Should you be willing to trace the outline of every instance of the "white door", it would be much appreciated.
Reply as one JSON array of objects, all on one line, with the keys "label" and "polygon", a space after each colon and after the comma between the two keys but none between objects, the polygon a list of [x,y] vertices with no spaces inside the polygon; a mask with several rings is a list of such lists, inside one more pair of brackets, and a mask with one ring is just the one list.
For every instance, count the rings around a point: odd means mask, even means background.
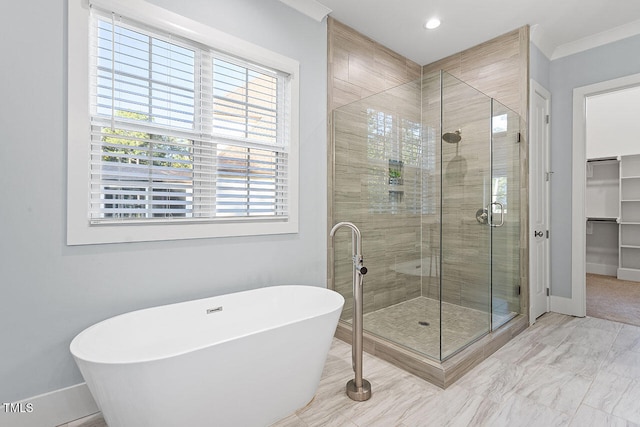
[{"label": "white door", "polygon": [[549,282],[549,184],[552,174],[549,168],[549,129],[550,93],[536,82],[531,80],[530,133],[530,176],[529,180],[530,196],[530,318],[531,325],[541,315],[549,311],[549,298],[548,294]]}]

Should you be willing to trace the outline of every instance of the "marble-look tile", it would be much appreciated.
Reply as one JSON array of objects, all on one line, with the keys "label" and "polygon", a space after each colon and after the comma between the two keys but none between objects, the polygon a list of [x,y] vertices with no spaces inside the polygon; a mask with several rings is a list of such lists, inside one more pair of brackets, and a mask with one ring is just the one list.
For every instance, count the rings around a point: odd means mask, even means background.
[{"label": "marble-look tile", "polygon": [[550,408],[518,394],[514,394],[504,402],[500,406],[487,421],[484,425],[495,427],[539,427],[566,426],[571,419],[568,415]]},{"label": "marble-look tile", "polygon": [[583,318],[574,318],[571,323],[573,325],[590,329],[596,329],[600,330],[605,331],[615,336],[618,332],[624,325],[622,323],[614,322],[602,319],[590,317],[585,317]]},{"label": "marble-look tile", "polygon": [[637,424],[640,424],[640,378],[632,381],[629,387],[615,406],[612,411],[613,415],[620,417]]},{"label": "marble-look tile", "polygon": [[345,385],[346,381],[334,381],[321,384],[314,398],[311,403],[296,412],[297,417],[309,426],[324,426],[333,425],[356,426],[350,420],[343,415],[343,412],[352,401],[345,395]]},{"label": "marble-look tile", "polygon": [[492,356],[508,363],[515,363],[522,368],[528,373],[537,370],[553,354],[555,347],[549,346],[527,338],[519,339],[521,335],[512,340],[493,354]]},{"label": "marble-look tile", "polygon": [[412,408],[402,420],[402,424],[408,426],[460,426],[483,425],[484,421],[497,409],[498,404],[489,399],[471,392],[455,384],[446,390],[423,400],[422,404]]},{"label": "marble-look tile", "polygon": [[547,327],[543,327],[533,330],[531,335],[527,338],[542,344],[553,347],[556,347],[563,343],[572,333],[575,327],[568,323],[558,327],[551,326]]},{"label": "marble-look tile", "polygon": [[607,355],[602,370],[606,372],[612,373],[617,375],[634,379],[640,379],[640,352],[632,351],[617,348],[611,350]]},{"label": "marble-look tile", "polygon": [[[598,349],[602,351],[608,351],[617,337],[619,327],[612,330],[606,330],[601,328],[585,326],[581,323],[576,325],[567,336],[563,342],[564,343],[589,343],[590,347]],[[616,324],[617,327],[620,324]]]},{"label": "marble-look tile", "polygon": [[631,384],[631,379],[605,372],[599,372],[592,384],[585,397],[584,403],[592,407],[603,411],[607,413],[611,414],[616,406]]},{"label": "marble-look tile", "polygon": [[414,382],[408,382],[401,387],[397,386],[399,379],[379,380],[376,375],[366,376],[372,383],[372,397],[367,401],[352,405],[345,410],[345,416],[359,426],[372,426],[377,425],[382,426],[397,425],[414,408],[421,405],[427,397],[438,394],[439,390]]},{"label": "marble-look tile", "polygon": [[296,414],[293,414],[283,419],[274,424],[272,424],[272,427],[308,427],[308,424],[307,424],[300,419]]},{"label": "marble-look tile", "polygon": [[622,326],[613,344],[613,348],[616,350],[625,350],[637,352],[640,352],[640,327],[631,325],[622,325]]},{"label": "marble-look tile", "polygon": [[547,364],[560,370],[572,372],[590,378],[594,378],[602,362],[607,355],[607,350],[592,347],[590,343],[566,343],[560,344],[548,358]]},{"label": "marble-look tile", "polygon": [[567,371],[545,366],[541,366],[537,371],[528,375],[521,380],[516,390],[516,393],[556,410],[563,412],[569,415],[573,415],[579,406],[592,383],[591,379],[577,375]]},{"label": "marble-look tile", "polygon": [[638,424],[629,421],[612,415],[608,413],[591,407],[587,405],[581,405],[573,418],[569,427],[601,427],[605,426],[610,427],[637,427]]},{"label": "marble-look tile", "polygon": [[548,312],[543,315],[537,319],[535,323],[530,327],[530,331],[535,331],[540,328],[546,328],[550,327],[555,329],[569,325],[575,318],[568,316],[552,312]]},{"label": "marble-look tile", "polygon": [[474,375],[467,375],[461,378],[456,384],[460,387],[465,389],[477,395],[484,396],[497,403],[503,402],[515,392],[515,388],[525,374],[524,368],[512,363],[506,363],[499,359],[494,357],[490,357],[481,363],[472,371]]}]

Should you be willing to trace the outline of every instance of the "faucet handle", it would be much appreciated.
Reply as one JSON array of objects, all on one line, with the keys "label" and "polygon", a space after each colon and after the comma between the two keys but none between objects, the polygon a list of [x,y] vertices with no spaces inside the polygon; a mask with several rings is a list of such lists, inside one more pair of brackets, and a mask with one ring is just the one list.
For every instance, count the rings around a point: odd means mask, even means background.
[{"label": "faucet handle", "polygon": [[353,257],[353,261],[356,269],[360,272],[361,275],[365,275],[368,271],[368,270],[363,264],[363,259],[362,255],[356,253]]}]

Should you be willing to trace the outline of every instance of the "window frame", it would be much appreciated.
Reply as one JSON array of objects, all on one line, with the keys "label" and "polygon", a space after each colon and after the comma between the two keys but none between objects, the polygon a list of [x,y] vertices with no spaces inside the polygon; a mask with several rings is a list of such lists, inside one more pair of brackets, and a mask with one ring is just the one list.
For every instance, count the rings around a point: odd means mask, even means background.
[{"label": "window frame", "polygon": [[[298,233],[299,165],[299,65],[297,61],[141,0],[69,0],[68,51],[68,132],[67,155],[67,245],[73,245],[203,238]],[[210,47],[218,51],[289,74],[290,78],[285,89],[290,103],[290,119],[288,124],[289,144],[288,182],[289,211],[286,219],[241,217],[218,219],[155,221],[144,223],[114,223],[92,224],[89,216],[90,196],[89,186],[90,180],[90,106],[89,57],[90,7],[89,3],[145,24]]]}]

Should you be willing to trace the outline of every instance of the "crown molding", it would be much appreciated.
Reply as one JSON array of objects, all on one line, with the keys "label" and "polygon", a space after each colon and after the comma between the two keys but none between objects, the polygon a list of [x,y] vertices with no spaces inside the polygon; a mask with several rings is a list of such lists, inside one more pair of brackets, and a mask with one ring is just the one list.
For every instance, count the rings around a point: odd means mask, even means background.
[{"label": "crown molding", "polygon": [[280,0],[281,2],[303,14],[319,22],[321,22],[332,10],[315,0]]},{"label": "crown molding", "polygon": [[607,44],[640,34],[640,19],[627,24],[568,43],[556,47],[549,59],[554,60]]},{"label": "crown molding", "polygon": [[550,39],[546,35],[544,31],[539,24],[535,24],[530,27],[530,41],[547,57],[550,61],[556,47],[553,44]]}]

